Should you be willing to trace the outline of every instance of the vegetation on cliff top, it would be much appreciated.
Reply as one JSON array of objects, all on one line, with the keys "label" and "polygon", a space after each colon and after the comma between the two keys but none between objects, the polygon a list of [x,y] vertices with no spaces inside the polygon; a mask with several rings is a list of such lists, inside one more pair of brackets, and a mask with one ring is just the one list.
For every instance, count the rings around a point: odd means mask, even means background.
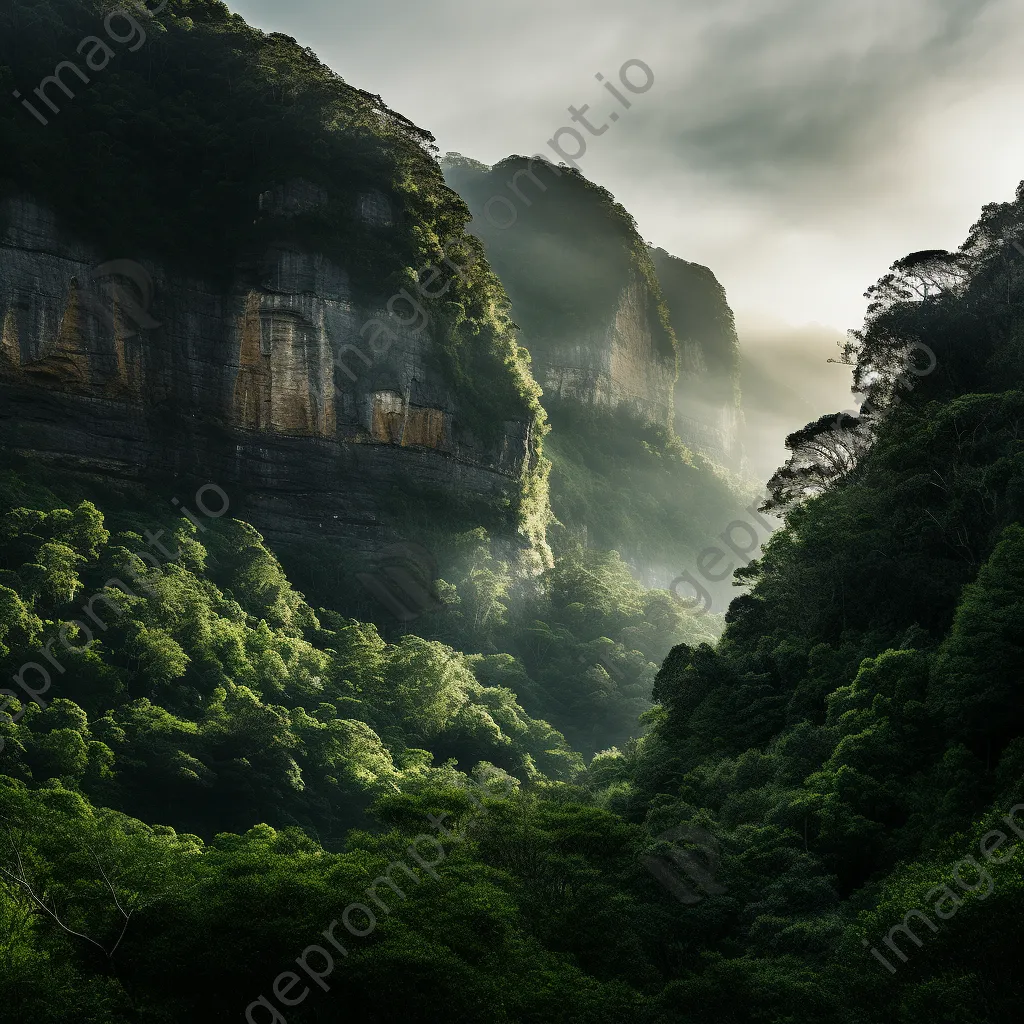
[{"label": "vegetation on cliff top", "polygon": [[740,408],[740,347],[733,314],[724,289],[710,269],[675,257],[661,249],[652,249],[651,256],[680,351],[680,372],[676,390],[677,411],[685,414],[690,409]]},{"label": "vegetation on cliff top", "polygon": [[736,383],[740,368],[740,352],[734,317],[724,289],[710,269],[676,257],[659,248],[653,248],[650,253],[669,315],[671,325],[680,345],[686,342],[699,348],[708,371],[714,376]]}]

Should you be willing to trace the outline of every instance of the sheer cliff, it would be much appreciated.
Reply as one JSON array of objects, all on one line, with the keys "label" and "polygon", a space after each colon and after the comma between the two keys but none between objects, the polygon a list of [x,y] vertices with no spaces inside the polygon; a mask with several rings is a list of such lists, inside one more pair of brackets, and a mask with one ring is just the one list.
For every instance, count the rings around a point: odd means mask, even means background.
[{"label": "sheer cliff", "polygon": [[724,289],[710,269],[675,257],[661,249],[651,249],[651,255],[679,348],[679,373],[675,391],[675,426],[680,438],[692,449],[703,452],[722,465],[739,468],[743,457],[741,442],[740,348],[733,315]]},{"label": "sheer cliff", "polygon": [[442,163],[447,181],[464,198],[474,215],[471,230],[483,240],[491,264],[507,289],[548,408],[564,403],[577,407],[628,411],[648,425],[672,425],[688,447],[721,465],[738,470],[743,459],[740,442],[739,344],[725,292],[711,271],[645,245],[630,214],[606,190],[588,181],[575,169],[513,155],[491,167],[450,152]]},{"label": "sheer cliff", "polygon": [[540,158],[510,157],[491,167],[452,152],[441,162],[447,182],[463,197],[474,216],[469,229],[481,239],[492,267],[506,289],[553,427],[544,447],[552,462],[551,499],[560,527],[551,533],[555,544],[616,548],[640,577],[652,584],[667,585],[742,508],[721,478],[720,468],[741,468],[738,341],[725,293],[710,271],[646,246],[631,216],[610,193],[567,166],[556,166]]},{"label": "sheer cliff", "polygon": [[[47,85],[55,44],[104,30],[103,6],[83,0],[43,0],[45,18],[27,19],[22,5],[0,14],[0,39],[20,41],[0,54],[2,75],[28,96],[33,82],[46,123],[12,103],[0,113],[0,139],[19,159],[5,164],[0,189],[0,445],[59,466],[132,478],[201,477],[240,495],[240,510],[277,544],[328,536],[355,553],[408,537],[409,522],[443,513],[452,527],[483,523],[532,561],[543,560],[546,502],[539,393],[513,333],[506,298],[476,239],[463,232],[470,213],[442,179],[431,137],[371,95],[350,86],[287,36],[259,33],[217,3],[169,3],[156,15],[134,16],[147,44],[98,70],[81,57],[76,67],[93,80],[82,90]],[[77,82],[67,68],[56,84]]]},{"label": "sheer cliff", "polygon": [[672,415],[672,395],[676,373],[676,348],[650,258],[630,216],[606,190],[587,181],[578,171],[536,159],[510,157],[491,168],[453,153],[442,163],[447,181],[466,201],[474,215],[471,230],[484,241],[489,260],[507,290],[548,409],[560,404],[624,411],[649,424],[668,425]]}]

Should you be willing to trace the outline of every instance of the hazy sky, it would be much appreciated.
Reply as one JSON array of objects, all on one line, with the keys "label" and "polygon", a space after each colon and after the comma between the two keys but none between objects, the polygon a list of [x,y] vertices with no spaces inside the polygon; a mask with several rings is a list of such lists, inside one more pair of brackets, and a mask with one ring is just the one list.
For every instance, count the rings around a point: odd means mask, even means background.
[{"label": "hazy sky", "polygon": [[[545,143],[570,120],[567,106],[589,104],[595,128],[617,109],[622,116],[589,144],[578,166],[589,178],[609,188],[634,216],[648,242],[715,270],[751,339],[769,336],[758,325],[819,323],[842,331],[859,325],[864,309],[863,291],[897,258],[913,250],[958,246],[985,202],[1009,199],[1024,173],[1024,134],[1021,130],[1024,34],[1022,0],[529,0],[371,0],[231,0],[229,5],[259,27],[293,35],[351,83],[381,95],[384,101],[436,135],[442,153],[453,149],[491,164],[509,153],[552,152]],[[623,62],[637,58],[652,68],[655,84],[626,110],[594,79],[598,71],[616,84]]]}]

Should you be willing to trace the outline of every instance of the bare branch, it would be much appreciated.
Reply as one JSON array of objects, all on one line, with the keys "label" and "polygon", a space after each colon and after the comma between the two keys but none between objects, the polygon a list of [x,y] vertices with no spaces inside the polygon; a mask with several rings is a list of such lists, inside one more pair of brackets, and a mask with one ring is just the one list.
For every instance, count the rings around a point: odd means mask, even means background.
[{"label": "bare branch", "polygon": [[22,886],[34,903],[45,913],[63,930],[69,934],[82,939],[94,945],[101,950],[109,957],[110,955],[100,943],[85,934],[76,931],[64,923],[54,911],[47,907],[45,903],[36,893],[27,879],[18,877],[5,868],[0,867],[0,872]]}]

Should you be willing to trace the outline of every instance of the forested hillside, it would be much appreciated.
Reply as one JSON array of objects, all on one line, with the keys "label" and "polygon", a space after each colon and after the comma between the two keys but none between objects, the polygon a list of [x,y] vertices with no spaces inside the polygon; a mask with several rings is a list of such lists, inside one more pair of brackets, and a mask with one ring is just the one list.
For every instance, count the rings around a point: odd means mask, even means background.
[{"label": "forested hillside", "polygon": [[[87,501],[66,501],[9,473],[4,480],[4,676],[40,657],[47,638],[111,576],[136,581],[135,595],[93,606],[108,625],[81,654],[56,648],[66,669],[48,690],[22,671],[47,706],[11,701],[19,722],[3,726],[5,1012],[8,1020],[225,1020],[340,1020],[358,1009],[380,1020],[553,1021],[870,1021],[1009,1022],[1018,1018],[1021,940],[1024,726],[1019,680],[1024,664],[1022,394],[1004,386],[1019,360],[1023,280],[1004,254],[1002,232],[1024,230],[1024,189],[1015,205],[989,208],[962,254],[943,257],[946,287],[923,302],[912,294],[919,266],[898,264],[850,352],[871,400],[860,421],[832,423],[855,458],[842,473],[818,464],[794,437],[794,463],[776,489],[788,523],[744,576],[753,590],[733,604],[721,643],[678,645],[659,673],[648,737],[582,765],[557,733],[524,714],[510,688],[449,648],[409,637],[390,647],[370,628],[306,606],[248,527],[207,521],[205,533],[124,496],[107,518]],[[178,558],[148,570],[134,558],[154,520],[173,532]],[[497,766],[475,795],[450,759]],[[911,391],[897,384],[926,345],[935,362]],[[309,952],[337,927],[346,953]],[[374,824],[340,837],[370,798]],[[675,891],[659,884],[651,865],[675,864]],[[79,626],[68,626],[67,646],[88,646]]]},{"label": "forested hillside", "polygon": [[[507,654],[466,656],[436,641],[408,635],[389,645],[372,626],[305,603],[254,529],[224,514],[224,499],[211,498],[215,519],[196,514],[197,501],[158,504],[149,494],[66,480],[58,497],[31,467],[15,459],[0,479],[0,669],[10,682],[0,723],[3,827],[0,903],[10,968],[4,975],[4,1003],[14,1020],[117,1019],[217,1019],[245,1006],[258,962],[268,965],[305,925],[304,915],[334,905],[323,886],[365,886],[439,796],[455,822],[476,815],[464,794],[468,773],[484,771],[497,792],[557,793],[548,828],[564,835],[566,864],[574,864],[576,837],[592,823],[616,833],[625,828],[569,784],[584,772],[584,761],[555,729],[525,712],[514,689],[572,722],[584,749],[645,707],[656,667],[640,652],[702,633],[667,595],[643,591],[617,559],[592,553],[564,559],[536,584],[537,596],[511,623],[487,582],[488,570],[472,562],[459,584],[438,583],[451,619],[476,640],[492,615],[491,631],[524,647],[523,663]],[[464,951],[476,963],[475,932],[499,912],[528,990],[544,972],[564,970],[557,953],[515,935],[513,895],[501,878],[469,856]],[[194,937],[211,931],[236,948],[220,969],[237,977],[219,994],[183,996],[167,972],[166,943],[184,944],[174,956],[184,966]],[[241,937],[279,884],[287,886],[292,925],[267,923],[276,935]],[[424,973],[446,973],[450,949],[437,962],[411,932],[385,958],[419,949]],[[486,986],[512,984],[505,956],[469,970]],[[453,995],[469,980],[449,972],[436,983]],[[606,986],[581,976],[600,1004]],[[446,914],[434,923],[446,936],[453,923]],[[411,987],[402,1005],[419,1004],[420,994]],[[570,970],[560,983],[571,990],[579,973]],[[229,876],[239,881],[233,896],[222,891]]]},{"label": "forested hillside", "polygon": [[[1017,1024],[1024,930],[1024,183],[1012,203],[988,205],[961,250],[911,253],[871,288],[868,318],[843,351],[863,402],[858,415],[825,415],[786,439],[791,458],[771,479],[766,506],[786,522],[736,579],[747,588],[720,622],[638,582],[628,558],[656,560],[719,533],[736,496],[663,422],[623,409],[560,409],[549,437],[557,523],[547,517],[545,463],[538,455],[525,506],[541,557],[525,572],[508,540],[432,493],[410,509],[386,492],[437,559],[437,571],[402,583],[417,607],[398,619],[346,585],[362,565],[345,545],[295,536],[289,562],[244,516],[247,492],[170,473],[132,478],[0,450],[0,1022],[43,1024],[321,1024],[359,1019],[387,1024]],[[416,223],[461,230],[469,215],[444,185],[429,136],[335,76],[291,39],[258,33],[212,0],[173,0],[145,26],[168,37],[165,50],[143,49],[95,83],[90,106],[35,135],[3,112],[0,127],[19,155],[4,188],[36,187],[82,231],[148,234],[163,259],[244,259],[263,230],[241,198],[292,172],[324,174],[347,198],[381,186]],[[451,327],[435,354],[481,422],[516,408],[541,435],[546,419],[500,283],[472,242],[478,262],[437,314]],[[440,257],[434,229],[390,233],[378,247],[338,202],[293,229],[359,255],[368,291],[408,280],[417,259]],[[0,82],[24,85],[54,39],[86,32],[103,4],[52,0],[0,10]],[[625,267],[650,259],[619,209],[607,208]],[[722,365],[735,368],[734,334],[717,290],[701,272],[716,318]],[[531,329],[563,328],[571,309],[539,310]],[[128,213],[108,225],[102,206],[122,198]],[[659,354],[675,351],[668,319]]]}]

